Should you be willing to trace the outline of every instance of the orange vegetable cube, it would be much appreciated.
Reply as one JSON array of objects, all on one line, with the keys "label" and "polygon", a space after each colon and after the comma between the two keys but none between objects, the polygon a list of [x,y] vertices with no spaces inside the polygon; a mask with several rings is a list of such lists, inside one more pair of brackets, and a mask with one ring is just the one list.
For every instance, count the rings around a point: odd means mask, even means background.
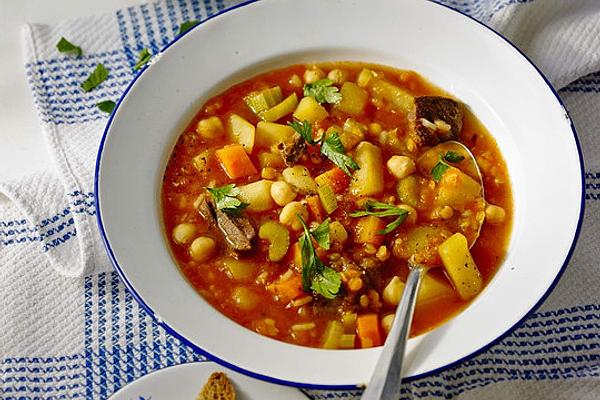
[{"label": "orange vegetable cube", "polygon": [[215,154],[225,172],[231,180],[257,174],[258,172],[243,147],[238,144],[226,146],[216,151]]},{"label": "orange vegetable cube", "polygon": [[267,288],[270,292],[277,296],[278,299],[283,302],[287,302],[294,299],[299,296],[303,293],[302,288],[302,278],[299,274],[294,274],[293,276],[287,279],[283,279],[281,278],[274,282],[268,285]]},{"label": "orange vegetable cube", "polygon": [[377,217],[373,216],[366,216],[358,219],[355,229],[355,243],[368,243],[379,246],[385,236],[378,233],[385,228],[385,224],[383,220]]},{"label": "orange vegetable cube", "polygon": [[382,341],[379,328],[379,324],[378,315],[373,313],[374,314],[366,314],[358,316],[357,321],[357,333],[359,337],[362,348],[367,348],[379,346],[382,344]]},{"label": "orange vegetable cube", "polygon": [[344,193],[347,189],[349,185],[350,181],[350,177],[343,172],[340,168],[335,167],[319,175],[315,179],[315,181],[319,186],[327,184],[331,186],[333,190],[336,194]]},{"label": "orange vegetable cube", "polygon": [[312,195],[307,197],[306,196],[307,205],[310,212],[314,220],[320,223],[324,220],[324,212],[322,208],[320,200],[318,195]]}]

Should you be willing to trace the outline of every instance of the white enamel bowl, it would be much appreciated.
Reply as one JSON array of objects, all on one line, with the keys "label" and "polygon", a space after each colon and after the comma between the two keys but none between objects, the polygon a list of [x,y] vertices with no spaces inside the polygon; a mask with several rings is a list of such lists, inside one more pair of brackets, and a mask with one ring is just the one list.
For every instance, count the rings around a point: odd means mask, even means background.
[{"label": "white enamel bowl", "polygon": [[451,9],[424,0],[264,0],[233,9],[196,27],[166,48],[158,60],[148,67],[129,86],[109,122],[100,147],[97,166],[96,188],[99,226],[114,266],[136,299],[163,327],[200,351],[240,372],[280,383],[310,387],[350,387],[368,382],[380,349],[333,351],[300,347],[273,340],[244,329],[215,310],[196,293],[179,272],[171,256],[162,229],[159,194],[166,161],[179,134],[203,102],[230,85],[267,70],[295,63],[331,60],[369,61],[416,71],[465,102],[494,135],[507,162],[514,192],[514,227],[506,261],[480,296],[461,314],[431,332],[409,341],[407,375],[412,378],[439,370],[484,349],[515,326],[545,298],[558,279],[572,251],[579,228],[582,209],[582,163],[573,126],[558,97],[538,70],[512,45],[490,29]]}]

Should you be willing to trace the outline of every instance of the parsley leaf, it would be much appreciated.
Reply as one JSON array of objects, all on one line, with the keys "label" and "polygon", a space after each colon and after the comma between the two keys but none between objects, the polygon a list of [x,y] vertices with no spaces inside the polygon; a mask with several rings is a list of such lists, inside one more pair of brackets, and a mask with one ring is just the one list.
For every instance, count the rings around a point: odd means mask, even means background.
[{"label": "parsley leaf", "polygon": [[328,103],[335,104],[342,100],[342,96],[337,87],[333,86],[333,81],[329,79],[322,79],[313,83],[309,83],[304,85],[304,96],[310,96],[314,98],[318,103]]},{"label": "parsley leaf", "polygon": [[99,63],[94,70],[88,77],[81,85],[81,87],[85,92],[89,92],[105,81],[108,76],[109,70],[105,68],[103,64]]},{"label": "parsley leaf", "polygon": [[186,21],[181,24],[179,28],[178,35],[182,35],[184,33],[188,31],[200,23],[200,21],[196,20],[189,20],[191,21]]},{"label": "parsley leaf", "polygon": [[346,175],[350,176],[352,175],[350,169],[354,170],[359,169],[358,164],[349,156],[345,154],[345,149],[336,131],[325,138],[321,145],[321,153],[334,163],[338,167],[343,170]]},{"label": "parsley leaf", "polygon": [[432,177],[435,182],[439,182],[444,174],[450,167],[447,163],[448,162],[454,163],[458,163],[462,161],[465,157],[455,152],[451,151],[447,151],[444,155],[439,154],[439,162],[432,168],[431,173]]},{"label": "parsley leaf", "polygon": [[312,145],[317,144],[313,138],[312,133],[312,127],[310,123],[306,120],[300,122],[295,120],[288,123],[288,125],[294,129],[306,142]]},{"label": "parsley leaf", "polygon": [[341,283],[341,279],[339,273],[333,269],[329,267],[324,267],[320,274],[317,274],[312,281],[311,289],[320,294],[327,299],[333,299],[339,294]]},{"label": "parsley leaf", "polygon": [[144,48],[144,49],[140,51],[138,56],[138,60],[133,69],[136,71],[140,69],[151,60],[152,54],[149,50],[148,48]]},{"label": "parsley leaf", "polygon": [[329,250],[330,248],[330,232],[329,223],[331,222],[327,219],[321,223],[318,227],[310,231],[310,232],[313,237],[317,242],[322,249]]},{"label": "parsley leaf", "polygon": [[[311,233],[305,223],[301,216],[297,214],[296,216],[302,224],[304,232],[300,239],[302,262],[302,278],[303,290],[306,292],[313,291],[328,299],[332,299],[339,293],[341,285],[341,278],[337,272],[323,263],[317,255],[312,240],[313,236],[320,243],[318,239],[314,236],[316,231],[326,231],[322,226],[326,226],[328,233],[329,227],[329,222],[322,224]],[[328,238],[329,234],[327,233],[327,244],[329,244]]]},{"label": "parsley leaf", "polygon": [[59,52],[68,54],[75,55],[79,58],[82,54],[82,48],[73,44],[63,37],[62,37],[56,45],[57,49]]},{"label": "parsley leaf", "polygon": [[393,231],[401,225],[408,216],[408,211],[405,209],[394,205],[376,201],[368,200],[365,204],[365,210],[357,211],[350,214],[351,217],[375,216],[378,217],[389,217],[393,216],[398,217],[393,221],[387,224],[383,230],[378,231],[379,234],[384,235]]},{"label": "parsley leaf", "polygon": [[444,154],[444,159],[449,162],[454,163],[458,163],[465,159],[465,157],[453,151],[447,151],[445,155]]},{"label": "parsley leaf", "polygon": [[105,100],[107,101],[103,101],[96,104],[99,109],[104,112],[110,114],[112,113],[116,106],[115,102],[111,100]]},{"label": "parsley leaf", "polygon": [[448,164],[446,164],[440,157],[440,161],[435,165],[431,171],[432,178],[433,178],[435,182],[439,182],[441,179],[444,173],[450,168]]},{"label": "parsley leaf", "polygon": [[240,193],[239,188],[235,187],[235,184],[229,184],[221,187],[211,188],[207,188],[215,203],[216,208],[230,215],[237,216],[249,205],[236,198]]}]

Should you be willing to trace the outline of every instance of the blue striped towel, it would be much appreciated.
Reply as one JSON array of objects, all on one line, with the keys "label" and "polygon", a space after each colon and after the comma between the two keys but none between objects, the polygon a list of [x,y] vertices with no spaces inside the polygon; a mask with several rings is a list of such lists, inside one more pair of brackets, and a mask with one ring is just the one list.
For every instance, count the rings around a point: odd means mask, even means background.
[{"label": "blue striped towel", "polygon": [[[93,167],[99,141],[107,117],[94,106],[100,100],[117,99],[133,77],[138,52],[147,46],[155,54],[175,37],[180,23],[192,19],[201,20],[238,2],[222,0],[167,0],[123,9],[110,14],[74,20],[52,25],[27,25],[24,30],[27,77],[34,95],[44,137],[55,163],[47,170],[14,182],[0,182],[0,399],[21,399],[106,398],[124,385],[156,369],[204,359],[159,327],[132,298],[111,268],[101,244],[94,219]],[[483,353],[435,375],[407,383],[402,388],[401,398],[459,399],[600,399],[600,271],[597,267],[600,254],[596,228],[600,228],[600,117],[600,1],[591,0],[447,0],[442,3],[456,8],[505,33],[540,66],[559,90],[578,128],[586,162],[586,215],[578,246],[560,283],[540,308],[519,327]],[[81,92],[80,84],[100,61],[111,70],[107,81],[90,93]],[[62,35],[85,49],[82,58],[67,57],[56,52],[55,45]],[[358,398],[359,392],[309,391],[313,399]]]}]

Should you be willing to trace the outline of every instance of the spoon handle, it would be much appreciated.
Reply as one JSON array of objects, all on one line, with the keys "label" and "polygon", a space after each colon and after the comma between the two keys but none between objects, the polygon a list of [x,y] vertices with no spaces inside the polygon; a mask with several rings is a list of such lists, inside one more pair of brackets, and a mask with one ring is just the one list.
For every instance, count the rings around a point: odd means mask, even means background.
[{"label": "spoon handle", "polygon": [[395,400],[399,398],[402,378],[402,369],[406,344],[408,338],[418,291],[422,278],[426,271],[425,267],[416,264],[410,271],[405,286],[401,300],[397,308],[393,325],[391,330],[387,338],[381,354],[374,370],[370,381],[362,395],[361,400]]}]

